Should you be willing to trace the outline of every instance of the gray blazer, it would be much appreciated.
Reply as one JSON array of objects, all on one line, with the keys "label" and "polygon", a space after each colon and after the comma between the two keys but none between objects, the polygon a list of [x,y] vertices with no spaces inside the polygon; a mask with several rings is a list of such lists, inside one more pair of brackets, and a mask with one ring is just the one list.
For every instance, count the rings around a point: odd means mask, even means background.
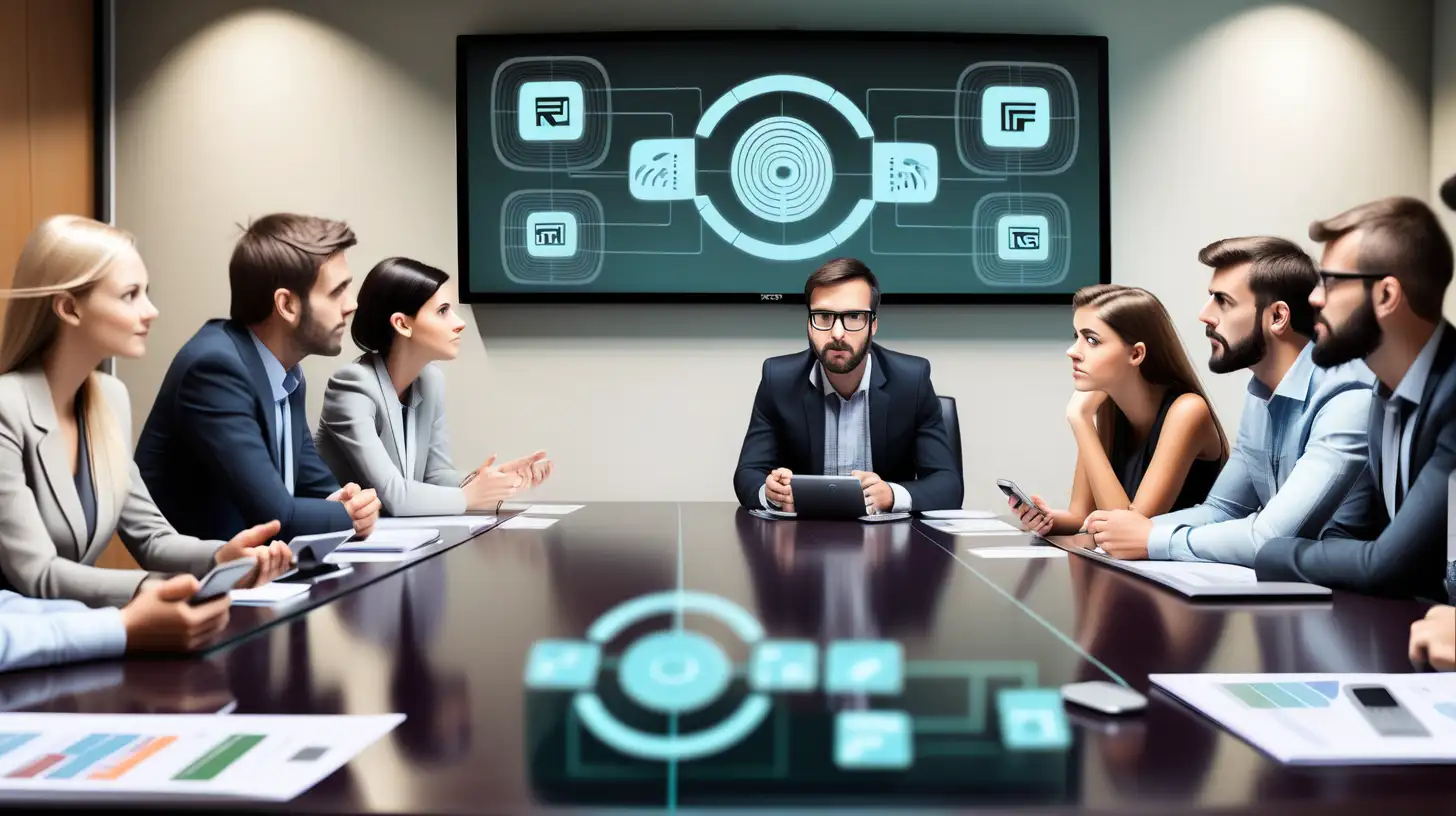
[{"label": "gray blazer", "polygon": [[[103,395],[122,431],[130,473],[128,492],[119,508],[112,491],[105,488],[107,474],[97,474],[95,535],[86,541],[85,518],[46,376],[37,365],[0,375],[0,586],[31,597],[74,599],[92,606],[121,606],[129,602],[148,573],[205,575],[221,542],[205,541],[178,533],[156,507],[134,462],[130,462],[130,403],[125,386],[114,377],[99,375]],[[117,570],[94,566],[115,532],[144,570]]]},{"label": "gray blazer", "polygon": [[443,402],[444,375],[433,365],[426,366],[411,388],[407,428],[400,405],[381,355],[368,352],[335,373],[328,382],[315,440],[317,450],[341,483],[353,482],[376,491],[386,516],[458,515],[467,512],[465,493],[459,486],[465,477],[454,469],[449,454]]}]

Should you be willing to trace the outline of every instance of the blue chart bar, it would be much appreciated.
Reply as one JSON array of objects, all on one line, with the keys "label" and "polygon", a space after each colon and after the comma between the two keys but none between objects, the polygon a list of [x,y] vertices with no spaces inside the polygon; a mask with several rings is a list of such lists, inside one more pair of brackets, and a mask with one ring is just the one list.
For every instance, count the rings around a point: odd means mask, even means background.
[{"label": "blue chart bar", "polygon": [[22,746],[39,735],[35,733],[0,733],[0,758],[9,752]]},{"label": "blue chart bar", "polygon": [[[125,748],[137,739],[137,735],[102,735],[91,736],[81,741],[66,752],[72,759],[47,776],[48,779],[71,779],[85,772],[95,765]],[[79,752],[75,750],[79,745],[84,748]]]}]

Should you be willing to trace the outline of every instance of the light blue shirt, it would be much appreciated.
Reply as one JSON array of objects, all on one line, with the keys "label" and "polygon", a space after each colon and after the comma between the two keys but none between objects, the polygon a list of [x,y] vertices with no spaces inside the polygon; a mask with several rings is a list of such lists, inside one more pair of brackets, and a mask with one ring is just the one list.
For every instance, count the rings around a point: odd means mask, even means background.
[{"label": "light blue shirt", "polygon": [[1238,435],[1229,458],[1203,504],[1154,518],[1148,541],[1148,558],[1159,560],[1203,560],[1254,567],[1254,557],[1268,539],[1287,537],[1317,538],[1330,520],[1353,531],[1365,526],[1377,496],[1368,465],[1368,430],[1375,377],[1361,360],[1327,369],[1314,365],[1311,344],[1307,344],[1273,392],[1256,378],[1251,378]]},{"label": "light blue shirt", "polygon": [[[1402,497],[1409,487],[1410,451],[1415,424],[1412,420],[1421,401],[1445,328],[1443,321],[1437,327],[1394,391],[1390,392],[1383,384],[1376,384],[1376,395],[1384,410],[1381,487],[1389,519],[1395,517],[1398,506],[1396,496],[1398,479]],[[1402,399],[1405,404],[1403,415],[1398,406]],[[1387,453],[1398,450],[1398,455],[1392,456]]]},{"label": "light blue shirt", "polygon": [[[823,475],[849,475],[856,470],[873,472],[873,456],[869,420],[869,391],[873,362],[873,355],[866,355],[863,374],[855,391],[847,398],[839,394],[823,371],[822,363],[818,363],[810,369],[809,382],[820,389],[825,397],[825,421]],[[896,483],[887,483],[893,494],[893,505],[889,512],[908,512],[912,505],[911,497],[904,487]],[[770,507],[765,486],[760,488],[760,502],[765,507]]]},{"label": "light blue shirt", "polygon": [[302,373],[299,364],[285,372],[281,363],[250,329],[250,335],[265,370],[272,392],[275,408],[276,438],[273,440],[279,452],[279,463],[286,490],[291,496],[294,491],[294,469],[292,460],[291,417],[291,395],[301,381]]},{"label": "light blue shirt", "polygon": [[126,634],[119,608],[93,609],[77,601],[30,599],[9,591],[0,591],[0,671],[12,670],[117,656],[125,652]]}]

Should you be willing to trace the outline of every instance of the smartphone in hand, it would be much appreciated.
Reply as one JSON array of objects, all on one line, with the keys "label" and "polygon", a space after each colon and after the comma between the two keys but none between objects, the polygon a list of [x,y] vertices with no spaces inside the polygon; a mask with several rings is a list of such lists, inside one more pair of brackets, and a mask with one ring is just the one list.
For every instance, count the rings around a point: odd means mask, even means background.
[{"label": "smartphone in hand", "polygon": [[202,580],[200,589],[187,601],[191,605],[200,605],[226,594],[251,572],[256,565],[256,559],[250,555],[214,567]]},{"label": "smartphone in hand", "polygon": [[1036,505],[1028,494],[1025,493],[1017,484],[1010,480],[1002,479],[997,479],[997,487],[1006,495],[1015,499],[1022,504],[1031,508],[1036,508]]}]

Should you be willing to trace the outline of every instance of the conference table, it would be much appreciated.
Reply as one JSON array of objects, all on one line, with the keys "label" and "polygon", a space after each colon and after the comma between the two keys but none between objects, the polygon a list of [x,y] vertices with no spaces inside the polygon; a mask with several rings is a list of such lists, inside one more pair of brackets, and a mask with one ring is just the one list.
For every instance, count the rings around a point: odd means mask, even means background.
[{"label": "conference table", "polygon": [[[224,640],[201,654],[177,658],[138,658],[0,675],[0,710],[102,713],[405,714],[400,726],[301,797],[282,805],[244,803],[248,809],[313,813],[518,813],[691,810],[958,812],[981,810],[1326,813],[1449,812],[1456,793],[1451,767],[1298,768],[1281,764],[1149,684],[1150,673],[1259,672],[1408,672],[1407,635],[1423,604],[1344,594],[1316,602],[1203,603],[1075,554],[1031,559],[969,557],[968,548],[1029,544],[1027,534],[954,536],[924,524],[764,520],[728,503],[602,503],[585,505],[545,529],[442,529],[443,539],[408,564],[366,564],[313,588],[306,602],[273,609],[235,608]],[[1003,689],[1044,688],[1097,678],[1125,682],[1150,700],[1141,713],[1111,717],[1067,706],[1073,741],[1061,750],[1018,750],[1005,743],[993,701]],[[842,715],[902,711],[914,725],[913,761],[893,770],[852,767],[837,732]],[[903,665],[897,689],[846,688],[828,659],[838,647],[889,642]],[[779,675],[786,691],[755,692],[748,674],[774,668],[755,648],[766,640],[818,651],[820,676]],[[696,649],[710,677],[716,654],[728,658],[718,685],[652,686],[682,678],[645,657],[676,647]],[[591,684],[550,672],[571,662],[548,663],[562,646],[598,646]],[[1053,542],[1068,549],[1086,545],[1085,537]]]}]

